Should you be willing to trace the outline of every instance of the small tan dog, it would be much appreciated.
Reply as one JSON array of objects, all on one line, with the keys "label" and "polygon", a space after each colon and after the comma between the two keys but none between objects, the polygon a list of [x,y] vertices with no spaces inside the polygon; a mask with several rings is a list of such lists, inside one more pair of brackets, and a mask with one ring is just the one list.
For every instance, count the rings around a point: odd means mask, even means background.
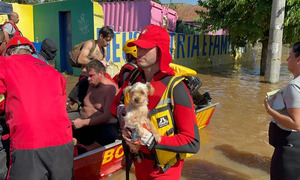
[{"label": "small tan dog", "polygon": [[[146,125],[149,128],[153,135],[155,140],[159,143],[161,141],[161,137],[150,120],[148,116],[148,94],[153,96],[154,90],[154,89],[150,83],[146,83],[146,84],[138,82],[131,86],[127,86],[123,91],[125,98],[127,93],[129,93],[129,103],[126,107],[125,105],[126,112],[126,116],[124,117],[125,123],[124,129],[128,128],[136,130],[140,138],[144,135],[144,127],[142,126]],[[133,152],[137,153],[139,149],[140,146],[136,145],[136,147],[130,147]]]}]

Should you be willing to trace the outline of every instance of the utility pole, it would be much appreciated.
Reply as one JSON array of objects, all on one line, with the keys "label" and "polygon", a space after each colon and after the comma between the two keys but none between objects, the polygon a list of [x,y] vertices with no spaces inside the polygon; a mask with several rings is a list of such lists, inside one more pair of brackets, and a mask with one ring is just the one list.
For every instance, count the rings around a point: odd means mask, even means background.
[{"label": "utility pole", "polygon": [[273,0],[272,3],[272,9],[270,27],[269,40],[268,45],[267,64],[266,68],[265,81],[269,83],[275,83],[279,81],[280,71],[281,58],[282,50],[282,46],[283,26],[285,10],[285,4],[286,0]]}]

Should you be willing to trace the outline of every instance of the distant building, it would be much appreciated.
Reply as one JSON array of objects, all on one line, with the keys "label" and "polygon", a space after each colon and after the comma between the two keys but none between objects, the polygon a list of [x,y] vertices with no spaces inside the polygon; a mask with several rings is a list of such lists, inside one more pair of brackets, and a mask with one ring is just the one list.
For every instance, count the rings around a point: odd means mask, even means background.
[{"label": "distant building", "polygon": [[[179,33],[188,34],[192,34],[199,35],[204,33],[198,28],[200,27],[202,23],[198,21],[195,21],[196,18],[199,18],[199,15],[195,12],[198,11],[207,11],[205,8],[197,5],[192,5],[181,3],[180,4],[176,4],[177,6],[176,11],[178,15],[178,19],[176,28],[176,32]],[[211,32],[205,34],[207,35],[227,35],[227,30],[222,30],[222,29],[215,32]]]}]

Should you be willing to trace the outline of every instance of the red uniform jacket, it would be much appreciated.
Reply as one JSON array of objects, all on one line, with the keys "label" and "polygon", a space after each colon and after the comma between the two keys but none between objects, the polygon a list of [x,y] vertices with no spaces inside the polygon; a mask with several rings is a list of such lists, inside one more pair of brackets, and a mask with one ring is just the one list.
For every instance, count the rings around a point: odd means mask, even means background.
[{"label": "red uniform jacket", "polygon": [[[166,150],[174,152],[189,153],[197,153],[200,147],[200,141],[198,128],[196,124],[196,120],[195,113],[192,100],[190,96],[187,88],[182,81],[174,88],[174,108],[173,115],[175,120],[177,133],[175,133],[176,135],[170,137],[166,136],[162,136],[161,142],[156,144],[154,148]],[[149,96],[149,102],[148,106],[149,110],[153,110],[156,106],[165,90],[168,83],[172,75],[169,75],[159,72],[153,78],[150,83],[155,88],[153,96]],[[123,88],[127,86],[129,82],[125,82],[122,88],[119,93],[115,98],[111,106],[111,111],[114,116],[116,116],[117,107],[120,103]],[[144,82],[143,74],[138,77],[137,82]],[[147,153],[147,148],[143,145],[140,150]]]},{"label": "red uniform jacket", "polygon": [[31,149],[62,145],[72,141],[72,132],[71,123],[68,118],[65,105],[66,101],[66,94],[65,90],[66,84],[66,80],[62,75],[49,65],[30,55],[14,55],[6,57],[0,57],[0,95],[2,94],[6,97],[0,104],[0,111],[3,112],[5,103],[5,117],[10,130],[11,145],[12,149]]}]

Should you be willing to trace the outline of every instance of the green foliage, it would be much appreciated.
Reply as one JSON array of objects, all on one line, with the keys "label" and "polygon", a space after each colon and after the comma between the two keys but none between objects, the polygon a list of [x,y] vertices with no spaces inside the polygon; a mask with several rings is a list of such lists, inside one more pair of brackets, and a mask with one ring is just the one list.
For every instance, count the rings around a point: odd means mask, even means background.
[{"label": "green foliage", "polygon": [[243,46],[247,43],[254,43],[258,40],[264,41],[266,33],[268,36],[268,32],[270,21],[272,0],[208,0],[204,1],[199,1],[199,5],[204,7],[210,11],[204,12],[199,11],[197,12],[200,16],[199,21],[203,23],[201,27],[202,30],[207,32],[212,30],[227,29],[230,34],[231,43],[235,46]]},{"label": "green foliage", "polygon": [[299,14],[300,8],[300,1],[298,0],[288,0],[286,5],[285,12],[284,30],[283,28],[284,35],[283,38],[283,42],[290,44],[294,44],[296,42],[300,41],[300,12]]},{"label": "green foliage", "polygon": [[[254,43],[258,41],[262,42],[268,39],[269,33],[271,14],[272,4],[272,0],[207,0],[205,1],[198,1],[199,5],[204,7],[210,11],[206,12],[200,11],[196,12],[201,16],[197,20],[203,23],[201,27],[202,31],[210,31],[222,29],[226,29],[229,31],[231,42],[233,46],[242,46],[248,43]],[[283,43],[292,43],[300,40],[300,29],[299,25],[300,19],[300,15],[299,11],[300,7],[300,0],[287,0],[285,11],[284,34]]]}]

